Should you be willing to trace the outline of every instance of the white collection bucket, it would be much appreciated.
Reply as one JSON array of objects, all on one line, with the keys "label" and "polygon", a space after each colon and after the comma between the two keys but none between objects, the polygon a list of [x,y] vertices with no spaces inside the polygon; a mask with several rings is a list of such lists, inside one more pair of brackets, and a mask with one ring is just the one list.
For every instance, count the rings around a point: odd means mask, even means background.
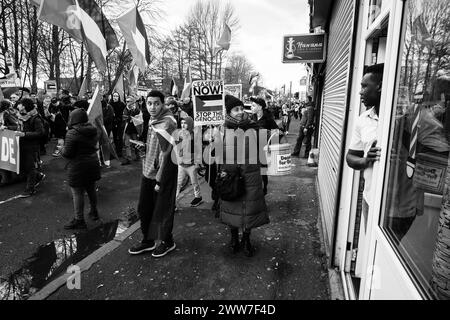
[{"label": "white collection bucket", "polygon": [[289,143],[279,144],[270,144],[271,140],[276,134],[272,134],[268,141],[268,144],[264,148],[266,155],[268,168],[266,174],[272,176],[278,176],[287,175],[291,174],[292,170],[291,151],[291,146]]}]

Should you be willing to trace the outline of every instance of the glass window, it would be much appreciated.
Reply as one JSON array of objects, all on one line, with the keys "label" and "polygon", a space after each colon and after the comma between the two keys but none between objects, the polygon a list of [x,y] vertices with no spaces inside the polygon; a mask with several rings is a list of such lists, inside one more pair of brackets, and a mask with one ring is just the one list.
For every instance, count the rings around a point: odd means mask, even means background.
[{"label": "glass window", "polygon": [[404,264],[427,297],[446,299],[450,298],[450,174],[449,164],[450,112],[449,106],[450,96],[450,10],[447,0],[416,0],[405,2],[404,40],[398,63],[397,103],[392,113],[391,142],[388,159],[386,185],[384,194],[385,208],[380,223],[396,249]]},{"label": "glass window", "polygon": [[369,7],[369,14],[368,25],[372,24],[375,20],[380,14],[381,13],[382,5],[383,0],[370,0]]}]

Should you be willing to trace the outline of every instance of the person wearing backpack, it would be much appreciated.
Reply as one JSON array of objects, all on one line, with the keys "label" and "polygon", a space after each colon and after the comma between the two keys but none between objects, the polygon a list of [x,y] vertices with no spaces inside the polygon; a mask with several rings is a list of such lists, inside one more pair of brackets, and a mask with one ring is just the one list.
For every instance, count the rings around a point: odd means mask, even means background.
[{"label": "person wearing backpack", "polygon": [[[231,182],[223,185],[234,186],[231,188],[225,188],[228,193],[224,194],[223,189],[219,187],[218,194],[220,199],[219,210],[219,215],[221,222],[229,226],[231,235],[230,249],[233,253],[237,253],[241,248],[248,257],[253,256],[255,250],[250,241],[251,229],[261,226],[265,224],[269,223],[269,219],[263,191],[263,185],[258,162],[257,148],[252,150],[251,145],[256,146],[258,125],[250,119],[248,114],[244,110],[244,104],[238,99],[230,95],[225,96],[226,115],[224,127],[223,151],[223,162],[220,166],[217,183],[221,186],[221,179],[232,177]],[[235,142],[235,134],[237,129],[242,129],[249,138],[244,140],[244,148],[238,148]],[[239,242],[239,229],[242,229],[242,237],[241,242]],[[254,133],[248,132],[246,130],[254,130]],[[240,154],[240,150],[246,154]]]}]

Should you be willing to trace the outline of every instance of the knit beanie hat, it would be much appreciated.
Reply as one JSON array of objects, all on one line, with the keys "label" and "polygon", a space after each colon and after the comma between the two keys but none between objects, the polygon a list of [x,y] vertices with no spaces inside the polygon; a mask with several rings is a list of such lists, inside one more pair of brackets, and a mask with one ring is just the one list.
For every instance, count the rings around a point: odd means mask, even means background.
[{"label": "knit beanie hat", "polygon": [[226,113],[229,114],[232,109],[237,106],[240,106],[244,107],[244,105],[242,101],[235,97],[231,95],[225,95],[225,101]]},{"label": "knit beanie hat", "polygon": [[84,109],[80,108],[73,110],[70,114],[68,124],[69,127],[71,127],[77,124],[86,123],[88,122],[88,117],[87,113]]}]

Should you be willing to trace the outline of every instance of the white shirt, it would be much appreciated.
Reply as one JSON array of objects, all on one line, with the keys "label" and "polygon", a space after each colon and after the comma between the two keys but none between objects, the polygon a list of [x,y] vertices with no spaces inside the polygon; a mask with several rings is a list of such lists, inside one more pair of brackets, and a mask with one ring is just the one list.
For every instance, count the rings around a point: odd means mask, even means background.
[{"label": "white shirt", "polygon": [[[370,108],[372,109],[367,110],[361,114],[356,122],[349,147],[349,149],[364,152],[364,156],[365,158],[373,143],[377,138],[378,117],[375,111],[374,107]],[[364,170],[364,175],[365,183],[364,187],[363,196],[367,203],[371,206],[371,197],[370,190],[372,179],[373,167],[373,163],[369,167]]]}]

